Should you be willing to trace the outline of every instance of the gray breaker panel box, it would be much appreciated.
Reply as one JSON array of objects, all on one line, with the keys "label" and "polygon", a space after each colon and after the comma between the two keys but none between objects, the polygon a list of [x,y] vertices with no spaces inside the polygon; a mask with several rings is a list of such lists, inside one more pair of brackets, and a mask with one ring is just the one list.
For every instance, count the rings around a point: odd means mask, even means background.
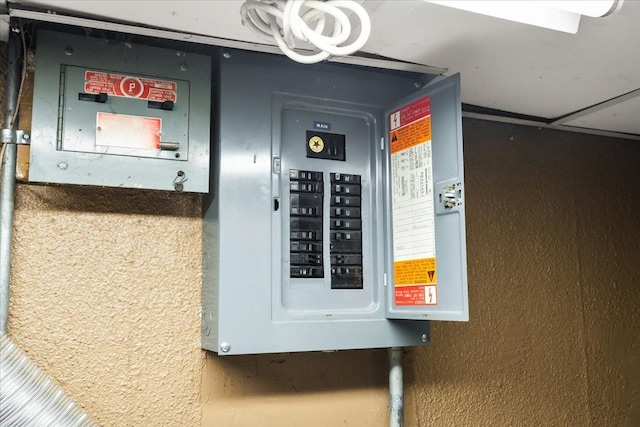
[{"label": "gray breaker panel box", "polygon": [[[334,64],[300,65],[280,56],[224,49],[214,66],[218,91],[214,112],[217,135],[212,147],[211,193],[204,198],[202,321],[202,347],[222,355],[426,345],[429,341],[429,319],[464,320],[468,319],[464,225],[461,120],[458,77],[446,78]],[[428,200],[437,256],[438,304],[427,306],[424,295],[428,285],[421,286],[421,300],[408,306],[394,286],[394,252],[392,190],[394,172],[390,150],[390,117],[404,106],[430,96],[432,138],[428,161],[434,160]],[[454,185],[455,204],[443,208],[441,202],[444,190]],[[445,202],[453,197],[446,193]]]}]

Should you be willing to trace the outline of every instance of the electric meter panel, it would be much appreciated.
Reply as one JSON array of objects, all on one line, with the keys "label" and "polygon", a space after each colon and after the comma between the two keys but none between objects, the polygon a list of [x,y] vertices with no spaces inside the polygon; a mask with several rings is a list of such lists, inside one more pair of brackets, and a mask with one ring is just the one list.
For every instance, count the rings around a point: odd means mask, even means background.
[{"label": "electric meter panel", "polygon": [[208,192],[210,120],[210,91],[211,71],[210,58],[192,53],[42,30],[38,33],[34,95],[32,141],[29,177],[30,181],[201,192]]},{"label": "electric meter panel", "polygon": [[[212,195],[203,200],[204,219],[202,317],[202,346],[221,355],[425,345],[429,342],[429,320],[468,320],[464,223],[464,197],[459,76],[447,78],[335,64],[299,65],[284,57],[225,49],[217,60],[217,141],[212,158]],[[415,87],[418,81],[430,81],[424,88]]]}]

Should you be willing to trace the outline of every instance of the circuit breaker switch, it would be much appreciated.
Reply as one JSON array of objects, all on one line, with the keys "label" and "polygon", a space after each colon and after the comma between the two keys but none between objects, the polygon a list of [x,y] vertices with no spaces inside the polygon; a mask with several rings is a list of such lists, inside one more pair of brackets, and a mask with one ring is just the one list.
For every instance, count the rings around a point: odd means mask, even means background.
[{"label": "circuit breaker switch", "polygon": [[322,278],[323,274],[322,269],[317,267],[301,266],[291,266],[290,276],[296,278]]},{"label": "circuit breaker switch", "polygon": [[360,185],[353,185],[337,184],[333,184],[332,187],[332,193],[335,194],[358,195],[360,195]]},{"label": "circuit breaker switch", "polygon": [[301,180],[310,181],[323,182],[323,176],[322,172],[310,171],[298,170],[290,169],[290,181],[296,181]]},{"label": "circuit breaker switch", "polygon": [[323,193],[323,187],[322,183],[308,182],[301,182],[295,181],[290,183],[290,191],[295,192],[319,193]]},{"label": "circuit breaker switch", "polygon": [[351,219],[346,219],[342,220],[331,220],[331,230],[350,229],[357,230],[361,229],[361,220]]},{"label": "circuit breaker switch", "polygon": [[334,217],[341,217],[360,218],[361,215],[360,208],[354,208],[332,207],[331,210],[331,216]]},{"label": "circuit breaker switch", "polygon": [[338,241],[345,240],[361,240],[362,238],[361,232],[359,231],[336,232],[335,232],[333,230],[331,233],[331,239],[334,240]]},{"label": "circuit breaker switch", "polygon": [[356,196],[357,197],[343,196],[332,196],[331,203],[333,205],[357,206],[360,206],[360,197]]},{"label": "circuit breaker switch", "polygon": [[321,238],[321,234],[317,232],[313,231],[292,231],[291,234],[291,239],[294,240],[320,240]]},{"label": "circuit breaker switch", "polygon": [[332,183],[334,182],[338,182],[356,184],[360,184],[361,180],[361,176],[359,175],[350,174],[336,173],[331,173],[330,178]]}]

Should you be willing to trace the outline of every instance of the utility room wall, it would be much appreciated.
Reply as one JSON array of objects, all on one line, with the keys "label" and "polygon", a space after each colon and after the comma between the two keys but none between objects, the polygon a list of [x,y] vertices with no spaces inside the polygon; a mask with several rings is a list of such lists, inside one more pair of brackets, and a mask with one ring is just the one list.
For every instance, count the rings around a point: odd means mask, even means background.
[{"label": "utility room wall", "polygon": [[640,142],[472,120],[464,120],[470,320],[468,324],[432,322],[432,347],[410,350],[410,399],[416,404],[416,412],[407,414],[411,426],[640,426],[640,186]]},{"label": "utility room wall", "polygon": [[[640,426],[640,157],[640,142],[468,120],[464,121],[469,285],[471,319],[469,323],[432,322],[432,346],[406,350],[406,426],[589,425],[593,426]],[[10,337],[101,426],[386,426],[388,421],[386,351],[378,350],[248,356],[222,358],[200,351],[201,199],[196,195],[134,190],[21,184],[17,188],[9,325]]]},{"label": "utility room wall", "polygon": [[[432,346],[406,350],[405,426],[513,426],[517,425],[640,426],[640,227],[640,142],[473,120],[464,120],[469,289],[471,313],[470,323],[432,322]],[[203,426],[235,426],[387,426],[386,354],[381,350],[319,354],[301,354],[206,358],[202,387]]]}]

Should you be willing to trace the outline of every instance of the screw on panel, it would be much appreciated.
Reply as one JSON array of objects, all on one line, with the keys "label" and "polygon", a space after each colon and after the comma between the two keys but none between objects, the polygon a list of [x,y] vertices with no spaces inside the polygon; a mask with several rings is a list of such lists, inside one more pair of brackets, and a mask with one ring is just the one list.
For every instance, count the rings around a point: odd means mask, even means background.
[{"label": "screw on panel", "polygon": [[229,352],[231,347],[229,342],[222,342],[220,346],[220,350],[225,353]]},{"label": "screw on panel", "polygon": [[228,52],[224,52],[223,55],[224,58],[229,59],[231,56],[232,55]]},{"label": "screw on panel", "polygon": [[73,48],[68,46],[69,47],[66,47],[64,51],[66,55],[72,55],[74,51]]},{"label": "screw on panel", "polygon": [[188,70],[188,65],[186,63],[182,63],[180,66],[180,70],[184,71]]},{"label": "screw on panel", "polygon": [[177,56],[181,57],[185,57],[186,56],[184,52],[182,52],[178,51],[177,53],[176,51]]},{"label": "screw on panel", "polygon": [[66,170],[68,167],[68,163],[66,161],[62,161],[57,164],[58,168],[62,170]]},{"label": "screw on panel", "polygon": [[428,338],[427,334],[423,334],[421,338],[423,343],[426,343],[428,339]]}]

